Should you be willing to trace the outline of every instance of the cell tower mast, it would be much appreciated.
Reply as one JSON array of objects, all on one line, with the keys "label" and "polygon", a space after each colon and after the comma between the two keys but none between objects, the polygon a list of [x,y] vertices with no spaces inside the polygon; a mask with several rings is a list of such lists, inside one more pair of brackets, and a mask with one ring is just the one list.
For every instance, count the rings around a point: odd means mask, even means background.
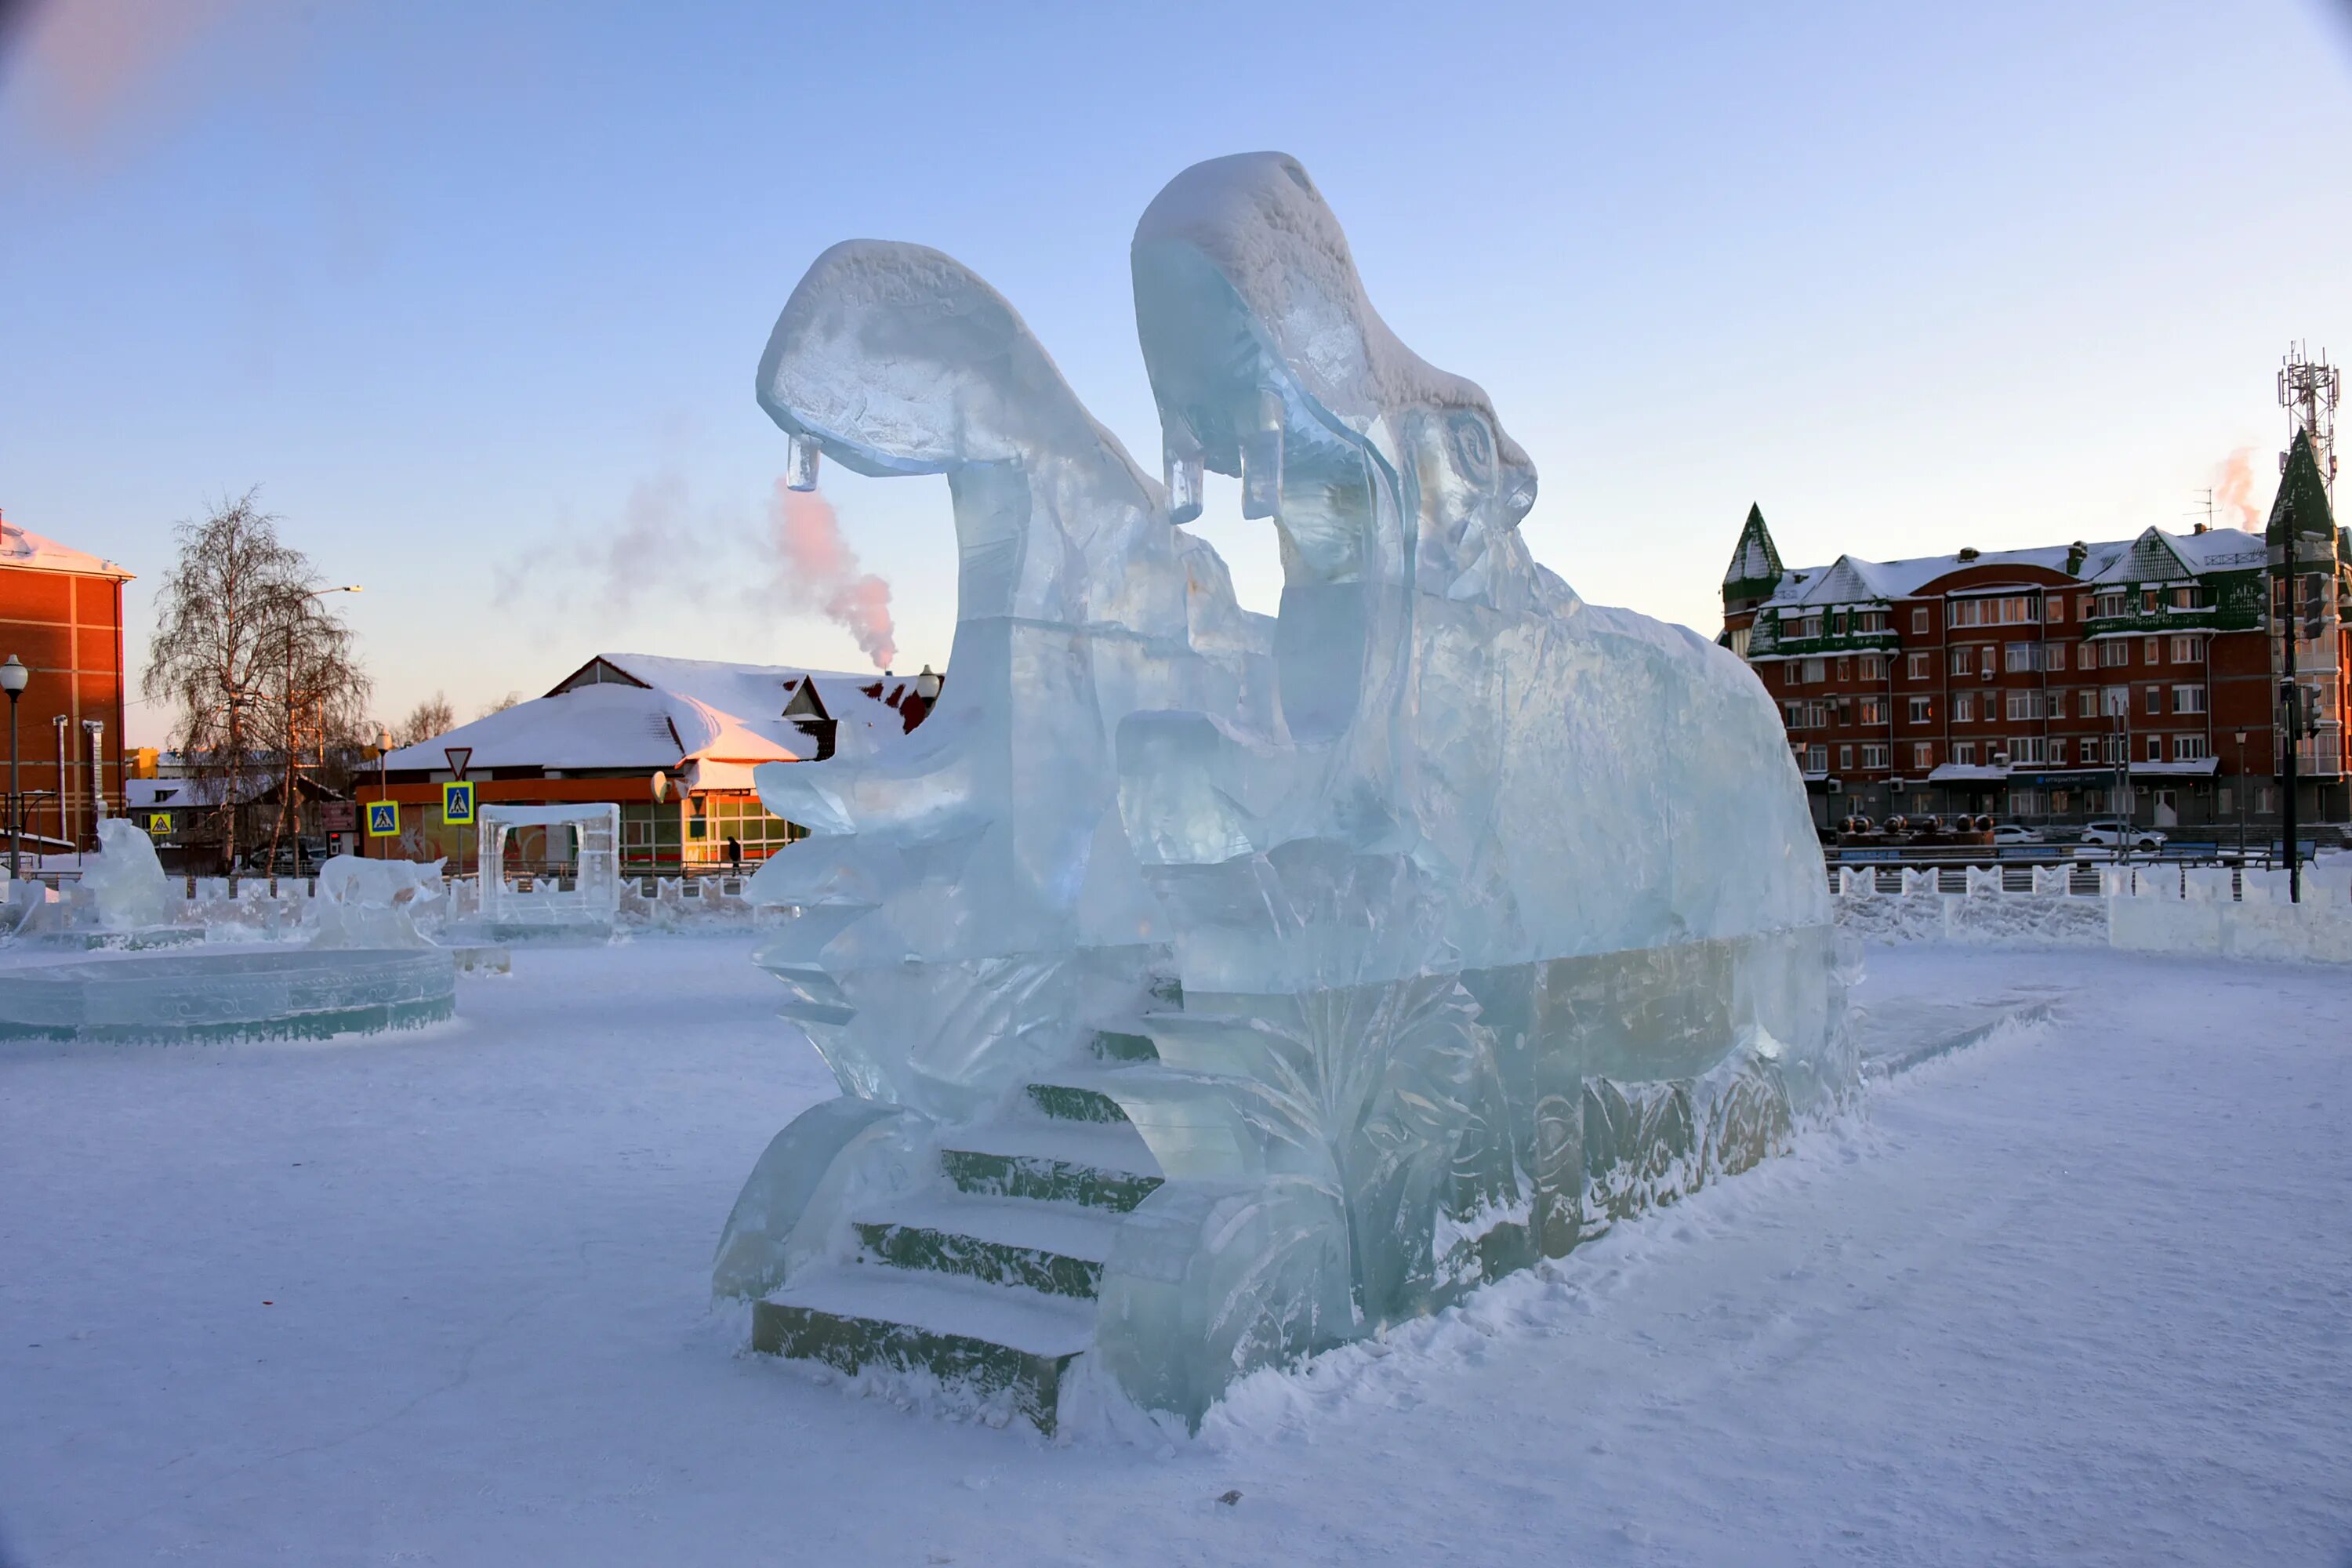
[{"label": "cell tower mast", "polygon": [[[2296,435],[2308,430],[2328,489],[2331,511],[2335,504],[2335,483],[2337,468],[2335,448],[2335,416],[2342,391],[2342,370],[2328,363],[2324,350],[2315,360],[2299,342],[2285,354],[2277,382],[2280,405],[2290,412],[2289,449]],[[2287,453],[2282,451],[2281,465],[2284,473]]]}]

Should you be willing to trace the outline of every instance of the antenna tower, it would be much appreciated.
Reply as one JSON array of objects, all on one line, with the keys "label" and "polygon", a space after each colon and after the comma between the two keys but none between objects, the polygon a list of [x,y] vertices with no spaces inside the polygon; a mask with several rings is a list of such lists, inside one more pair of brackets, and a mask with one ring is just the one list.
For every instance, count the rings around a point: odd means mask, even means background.
[{"label": "antenna tower", "polygon": [[[2342,370],[2328,363],[2324,350],[2315,360],[2300,342],[2289,348],[2277,379],[2279,404],[2289,411],[2289,449],[2296,435],[2308,430],[2328,489],[2331,510],[2334,507],[2336,462],[2335,448],[2335,415],[2342,391]],[[2285,454],[2281,458],[2284,472]]]}]

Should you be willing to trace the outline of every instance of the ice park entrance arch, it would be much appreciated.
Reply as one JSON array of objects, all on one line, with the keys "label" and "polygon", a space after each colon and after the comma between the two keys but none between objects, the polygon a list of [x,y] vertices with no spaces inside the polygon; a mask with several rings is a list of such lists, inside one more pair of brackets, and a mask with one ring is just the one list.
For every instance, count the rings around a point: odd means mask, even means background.
[{"label": "ice park entrance arch", "polygon": [[[480,919],[486,926],[609,927],[618,914],[620,897],[619,857],[620,807],[612,802],[539,805],[488,805],[478,807]],[[505,857],[509,839],[520,833],[541,836],[540,864],[569,863],[572,887],[562,889],[559,877],[540,877],[527,892],[507,876]]]}]

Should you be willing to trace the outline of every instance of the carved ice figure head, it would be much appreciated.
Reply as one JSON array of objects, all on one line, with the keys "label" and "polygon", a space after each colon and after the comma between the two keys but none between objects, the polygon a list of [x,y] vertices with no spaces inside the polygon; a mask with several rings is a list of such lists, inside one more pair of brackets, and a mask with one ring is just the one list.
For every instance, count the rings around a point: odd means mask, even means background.
[{"label": "carved ice figure head", "polygon": [[[1100,585],[1080,570],[1085,542],[1108,522],[1102,502],[1157,510],[1156,489],[1110,434],[1092,418],[1013,306],[970,268],[937,250],[900,242],[854,240],[833,246],[811,266],[782,310],[758,366],[757,401],[793,442],[792,483],[805,489],[816,482],[816,452],[867,476],[946,474],[956,489],[956,521],[962,565],[958,617],[965,621],[1007,614],[1083,620],[1084,595]],[[1003,483],[1004,476],[1042,467],[1076,469],[1060,487]],[[1003,469],[996,484],[977,470]],[[1041,540],[1035,531],[1050,523],[1056,532]],[[1080,496],[1094,505],[1058,504]]]},{"label": "carved ice figure head", "polygon": [[1476,572],[1491,534],[1514,529],[1536,499],[1536,472],[1477,384],[1431,366],[1398,340],[1369,301],[1340,225],[1297,159],[1262,152],[1212,160],[1181,173],[1155,199],[1139,223],[1131,251],[1139,332],[1161,418],[1170,489],[1179,522],[1197,508],[1199,466],[1243,479],[1245,516],[1271,516],[1280,530],[1288,582],[1408,581],[1418,553],[1443,578],[1422,588],[1446,594],[1462,574]]},{"label": "carved ice figure head", "polygon": [[415,948],[433,945],[416,928],[415,918],[443,895],[442,860],[425,863],[339,855],[321,864],[310,915],[315,929],[310,946],[323,949]]}]

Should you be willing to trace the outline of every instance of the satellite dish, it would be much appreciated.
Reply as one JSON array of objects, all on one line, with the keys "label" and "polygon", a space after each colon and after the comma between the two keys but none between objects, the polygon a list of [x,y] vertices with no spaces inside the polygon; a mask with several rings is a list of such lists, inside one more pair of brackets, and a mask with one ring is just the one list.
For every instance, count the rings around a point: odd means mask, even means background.
[{"label": "satellite dish", "polygon": [[666,802],[670,787],[670,778],[665,771],[657,770],[651,776],[651,794],[653,799],[656,804]]}]

